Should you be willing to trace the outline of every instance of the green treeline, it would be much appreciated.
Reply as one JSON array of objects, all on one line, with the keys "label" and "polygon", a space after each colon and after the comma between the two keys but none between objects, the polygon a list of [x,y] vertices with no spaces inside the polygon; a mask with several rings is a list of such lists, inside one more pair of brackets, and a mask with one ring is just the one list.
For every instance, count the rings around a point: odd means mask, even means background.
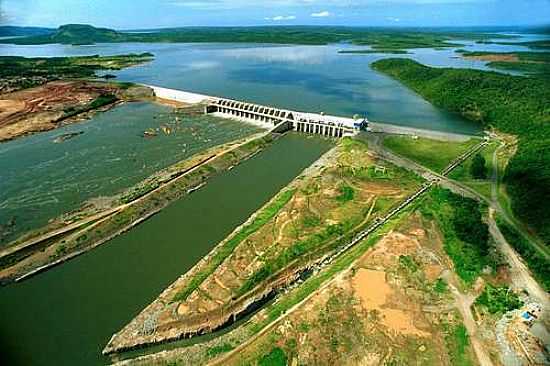
[{"label": "green treeline", "polygon": [[550,212],[546,207],[550,202],[550,80],[528,77],[515,76],[478,70],[428,67],[408,59],[384,59],[371,64],[374,69],[389,75],[400,81],[434,104],[478,122],[487,127],[494,127],[501,131],[518,136],[519,144],[517,152],[508,165],[504,178],[508,192],[512,199],[512,208],[518,216],[536,230],[546,243],[550,241]]},{"label": "green treeline", "polygon": [[546,291],[550,291],[550,260],[546,259],[543,254],[536,250],[534,250],[527,240],[513,227],[497,216],[497,222],[499,229],[508,242],[523,258],[532,272],[534,276]]},{"label": "green treeline", "polygon": [[472,162],[470,166],[470,172],[473,178],[476,179],[486,179],[487,177],[487,172],[486,161],[483,155],[479,153],[473,157]]},{"label": "green treeline", "polygon": [[0,78],[15,76],[48,76],[57,75],[60,77],[89,77],[94,75],[96,70],[104,69],[115,70],[153,60],[154,55],[147,53],[142,54],[133,54],[114,56],[93,56],[28,58],[16,56],[0,56]]},{"label": "green treeline", "polygon": [[48,81],[54,80],[76,78],[87,78],[96,76],[96,70],[116,70],[150,61],[155,57],[150,53],[144,53],[142,54],[132,54],[112,56],[98,56],[58,57],[28,58],[16,56],[0,56],[0,89],[9,87],[16,90],[40,85]]},{"label": "green treeline", "polygon": [[482,294],[476,299],[475,303],[476,305],[485,307],[490,314],[502,314],[512,310],[520,308],[523,304],[518,295],[507,286],[492,286],[491,284],[487,284]]},{"label": "green treeline", "polygon": [[493,34],[466,32],[433,31],[427,32],[411,29],[403,30],[376,28],[326,26],[322,27],[315,26],[241,27],[192,27],[156,30],[149,32],[132,33],[122,32],[104,28],[97,28],[90,25],[69,24],[61,26],[55,32],[34,36],[1,40],[0,43],[21,44],[49,44],[53,43],[70,44],[116,43],[127,42],[178,42],[182,43],[203,42],[228,42],[321,45],[349,41],[359,45],[370,45],[374,48],[387,52],[412,48],[453,47],[458,46],[449,42],[456,39],[486,40],[492,38],[506,38],[506,36]]},{"label": "green treeline", "polygon": [[482,272],[484,268],[491,264],[491,259],[489,253],[489,237],[488,226],[483,222],[480,204],[475,200],[458,195],[441,188],[433,188],[425,199],[425,203],[421,207],[422,214],[429,219],[435,219],[444,236],[444,249],[453,262],[458,276],[467,283],[471,285]]}]

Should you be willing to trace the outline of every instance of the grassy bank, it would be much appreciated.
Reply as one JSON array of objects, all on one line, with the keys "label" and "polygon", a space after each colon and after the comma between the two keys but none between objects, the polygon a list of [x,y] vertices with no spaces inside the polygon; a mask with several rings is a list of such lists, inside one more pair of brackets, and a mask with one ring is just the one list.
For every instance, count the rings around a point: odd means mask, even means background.
[{"label": "grassy bank", "polygon": [[546,207],[550,201],[550,108],[550,80],[514,76],[476,70],[427,67],[411,60],[403,59],[386,59],[374,63],[373,68],[397,79],[436,105],[483,124],[486,128],[493,127],[509,134],[517,135],[519,139],[518,151],[509,163],[503,180],[512,199],[512,206],[515,213],[537,231],[546,242],[550,242],[550,215]]},{"label": "grassy bank", "polygon": [[528,241],[513,227],[507,223],[501,218],[497,216],[497,225],[508,243],[520,254],[533,274],[539,284],[541,284],[546,291],[550,291],[550,261],[538,252],[540,251],[533,250]]},{"label": "grassy bank", "polygon": [[392,136],[384,138],[383,145],[399,155],[406,157],[436,172],[440,173],[456,158],[480,142],[478,139],[473,139],[463,142],[442,141],[424,138],[418,138],[414,139],[409,136]]},{"label": "grassy bank", "polygon": [[260,211],[252,222],[246,225],[237,233],[228,240],[217,250],[212,258],[208,262],[206,266],[196,273],[186,286],[175,295],[173,301],[183,301],[204,282],[204,280],[214,272],[220,265],[234,250],[240,243],[258,230],[274,217],[289,201],[293,196],[296,190],[286,190],[281,193],[266,207]]},{"label": "grassy bank", "polygon": [[462,182],[476,191],[487,199],[491,199],[491,175],[493,168],[493,154],[498,146],[496,142],[493,142],[482,149],[479,153],[485,161],[485,165],[486,177],[484,178],[474,177],[472,173],[472,163],[475,155],[466,160],[449,174],[449,178]]}]

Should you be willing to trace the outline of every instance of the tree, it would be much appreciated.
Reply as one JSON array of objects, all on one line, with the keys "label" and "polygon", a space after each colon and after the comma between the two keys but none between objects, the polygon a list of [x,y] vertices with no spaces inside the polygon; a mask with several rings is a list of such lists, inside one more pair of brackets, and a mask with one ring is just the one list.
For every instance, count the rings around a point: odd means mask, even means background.
[{"label": "tree", "polygon": [[486,179],[487,177],[487,171],[486,162],[485,158],[479,153],[474,156],[470,169],[470,172],[474,179]]}]

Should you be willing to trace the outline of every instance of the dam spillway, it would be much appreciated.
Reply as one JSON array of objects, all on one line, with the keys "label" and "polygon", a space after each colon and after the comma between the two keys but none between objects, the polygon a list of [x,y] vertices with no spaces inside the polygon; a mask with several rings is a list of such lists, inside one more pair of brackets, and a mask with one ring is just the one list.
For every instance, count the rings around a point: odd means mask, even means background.
[{"label": "dam spillway", "polygon": [[156,97],[185,103],[196,104],[201,103],[205,105],[205,113],[224,118],[228,118],[256,124],[269,129],[278,130],[293,130],[298,132],[338,138],[356,135],[359,131],[367,129],[368,123],[367,118],[357,119],[288,110],[230,99],[199,94],[178,90],[146,85],[154,90]]}]

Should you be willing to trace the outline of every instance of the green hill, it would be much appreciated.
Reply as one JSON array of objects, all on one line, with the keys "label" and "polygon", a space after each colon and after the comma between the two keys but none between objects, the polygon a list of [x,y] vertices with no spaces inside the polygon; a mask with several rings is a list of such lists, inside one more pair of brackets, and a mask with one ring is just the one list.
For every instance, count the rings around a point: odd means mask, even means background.
[{"label": "green hill", "polygon": [[485,40],[490,37],[503,39],[503,35],[468,32],[423,31],[416,29],[402,29],[322,26],[303,26],[219,27],[193,27],[166,29],[138,32],[125,32],[102,28],[98,28],[88,25],[69,24],[61,27],[51,34],[5,40],[0,40],[0,43],[25,44],[47,44],[51,43],[72,44],[82,44],[126,42],[142,42],[146,43],[159,42],[185,43],[200,42],[272,43],[277,44],[297,44],[320,45],[345,41],[349,41],[359,45],[371,45],[374,49],[395,52],[410,48],[453,47],[451,41],[460,39]]},{"label": "green hill", "polygon": [[434,104],[478,122],[487,127],[491,126],[501,131],[518,136],[519,143],[517,152],[508,165],[504,179],[511,197],[513,209],[518,216],[536,230],[546,243],[550,243],[550,212],[548,208],[550,201],[550,80],[530,77],[515,76],[478,70],[428,67],[408,59],[384,59],[371,64],[373,68],[398,80],[412,89]]},{"label": "green hill", "polygon": [[32,36],[49,34],[54,32],[55,29],[36,27],[31,27],[9,26],[0,26],[0,37]]},{"label": "green hill", "polygon": [[50,44],[54,43],[65,44],[72,44],[79,45],[86,44],[103,43],[122,42],[126,39],[126,35],[113,30],[105,28],[97,28],[89,25],[71,24],[60,26],[56,31],[51,33],[7,40],[4,40],[5,43],[22,44]]}]

